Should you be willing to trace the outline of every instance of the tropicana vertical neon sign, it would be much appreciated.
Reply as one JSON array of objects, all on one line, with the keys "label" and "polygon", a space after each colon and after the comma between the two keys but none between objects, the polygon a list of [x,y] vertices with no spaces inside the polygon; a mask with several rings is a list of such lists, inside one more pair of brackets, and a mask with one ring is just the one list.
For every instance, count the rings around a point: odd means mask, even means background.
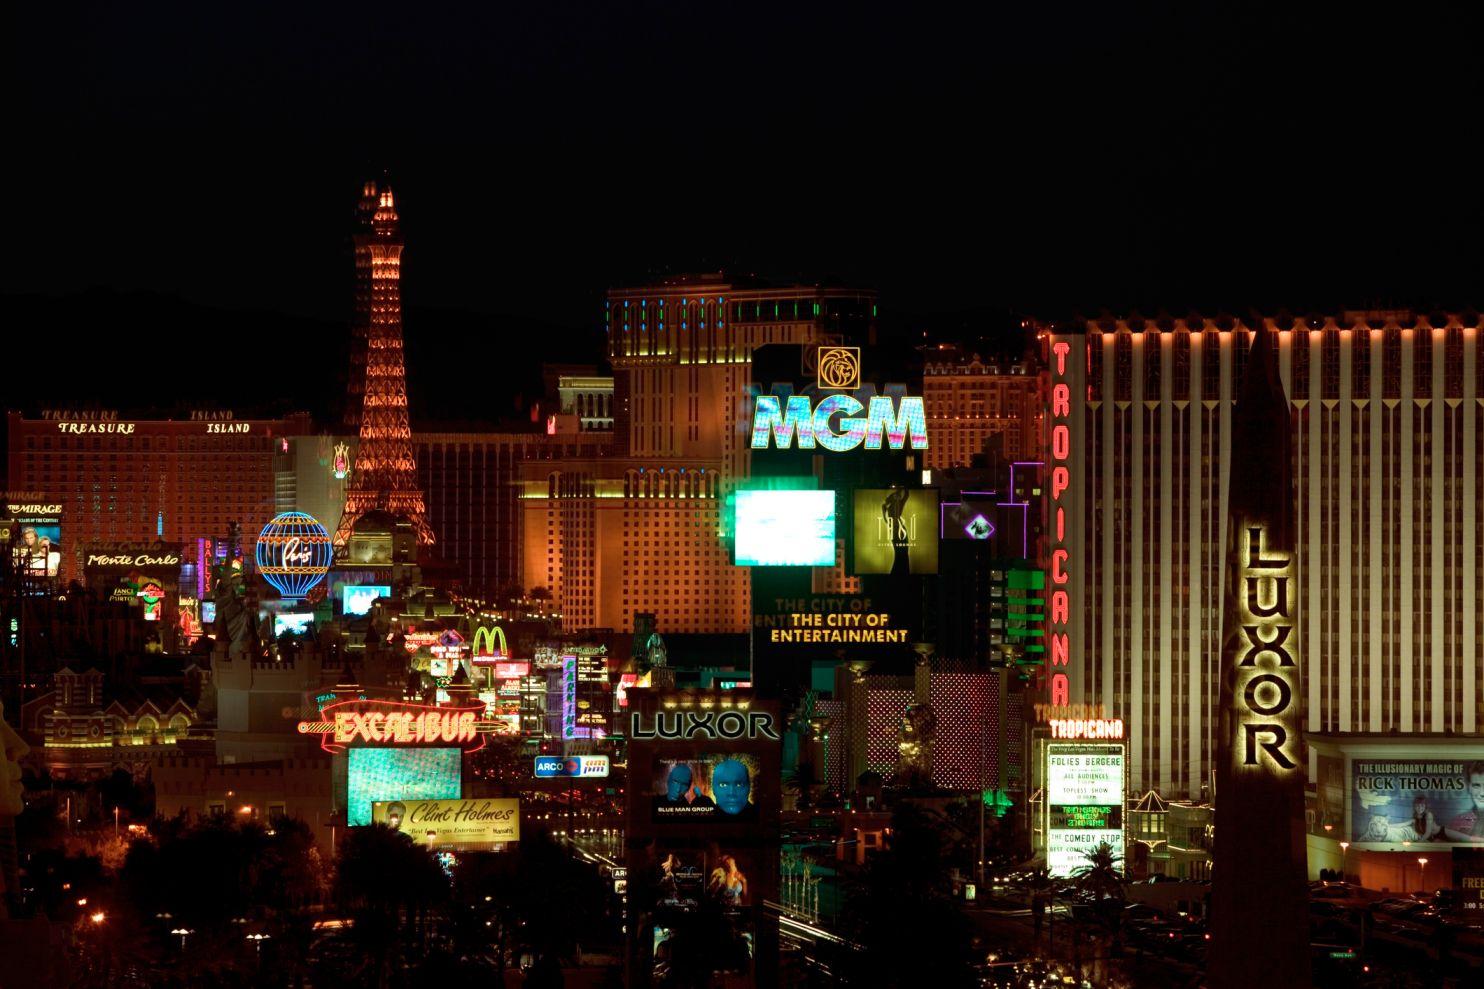
[{"label": "tropicana vertical neon sign", "polygon": [[1053,516],[1053,547],[1051,553],[1051,588],[1049,616],[1050,705],[1065,705],[1069,703],[1070,684],[1065,670],[1069,662],[1070,601],[1068,588],[1070,577],[1067,537],[1067,505],[1071,479],[1070,386],[1066,379],[1067,361],[1071,346],[1066,340],[1052,343],[1055,367],[1051,401],[1051,423],[1050,494]]}]

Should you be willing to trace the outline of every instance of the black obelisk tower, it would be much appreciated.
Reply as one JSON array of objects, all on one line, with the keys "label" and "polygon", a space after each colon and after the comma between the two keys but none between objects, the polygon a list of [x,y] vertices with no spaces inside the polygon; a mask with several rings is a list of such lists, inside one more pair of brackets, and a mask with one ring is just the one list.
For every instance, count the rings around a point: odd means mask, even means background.
[{"label": "black obelisk tower", "polygon": [[1292,418],[1279,376],[1273,331],[1259,327],[1233,415],[1223,617],[1223,644],[1212,907],[1212,938],[1207,985],[1214,989],[1291,989],[1310,986],[1310,971],[1303,798],[1306,762],[1302,733],[1302,706],[1291,450]]}]

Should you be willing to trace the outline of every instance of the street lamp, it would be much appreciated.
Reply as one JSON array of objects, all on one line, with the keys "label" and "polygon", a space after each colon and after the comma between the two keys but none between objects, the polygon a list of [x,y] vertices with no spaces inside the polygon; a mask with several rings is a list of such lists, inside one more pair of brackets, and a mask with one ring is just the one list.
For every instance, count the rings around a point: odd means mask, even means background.
[{"label": "street lamp", "polygon": [[271,938],[271,935],[258,933],[246,935],[247,940],[254,942],[256,954],[260,960],[262,942]]},{"label": "street lamp", "polygon": [[173,935],[178,935],[181,939],[181,950],[183,954],[186,947],[186,939],[190,934],[195,933],[194,930],[181,927],[173,929],[169,932]]},{"label": "street lamp", "polygon": [[1342,840],[1339,844],[1342,850],[1342,879],[1348,881],[1347,854],[1348,848],[1350,843]]},{"label": "street lamp", "polygon": [[1419,891],[1425,890],[1426,886],[1425,875],[1425,868],[1428,861],[1427,857],[1418,857],[1418,861],[1420,874],[1419,883]]}]

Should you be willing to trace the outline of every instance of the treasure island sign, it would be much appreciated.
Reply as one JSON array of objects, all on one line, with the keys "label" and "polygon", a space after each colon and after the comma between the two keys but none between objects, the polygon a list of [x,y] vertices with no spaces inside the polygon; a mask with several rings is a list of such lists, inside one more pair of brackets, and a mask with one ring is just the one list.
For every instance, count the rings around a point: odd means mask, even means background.
[{"label": "treasure island sign", "polygon": [[349,699],[323,707],[318,720],[298,722],[298,731],[302,734],[319,734],[323,750],[337,753],[356,745],[407,747],[458,747],[467,752],[480,750],[486,741],[479,720],[484,709],[482,705],[473,707],[437,707],[392,701]]}]

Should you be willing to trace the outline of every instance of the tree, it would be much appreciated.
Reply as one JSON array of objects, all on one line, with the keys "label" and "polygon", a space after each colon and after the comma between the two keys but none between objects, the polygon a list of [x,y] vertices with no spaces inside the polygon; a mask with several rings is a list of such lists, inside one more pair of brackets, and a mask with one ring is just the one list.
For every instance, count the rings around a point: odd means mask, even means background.
[{"label": "tree", "polygon": [[[942,833],[917,806],[904,803],[893,816],[889,849],[874,854],[860,883],[848,900],[847,921],[851,938],[863,948],[851,959],[857,984],[887,987],[967,987],[977,984],[971,967],[969,922],[953,899]],[[902,951],[903,944],[931,946],[931,950]]]},{"label": "tree", "polygon": [[[119,899],[143,934],[137,943],[150,946],[161,964],[172,966],[192,984],[210,985],[234,982],[248,973],[271,984],[302,985],[312,932],[311,908],[323,899],[326,889],[323,866],[307,825],[294,819],[275,819],[272,829],[250,820],[215,817],[190,824],[182,818],[155,821],[153,838],[133,841],[124,859],[117,883]],[[249,956],[246,933],[266,933],[269,943],[256,946]],[[177,928],[191,931],[187,939],[178,939],[168,933]]]},{"label": "tree", "polygon": [[1086,862],[1073,870],[1074,881],[1078,888],[1094,897],[1094,908],[1099,922],[1116,942],[1120,930],[1125,898],[1122,875],[1120,869],[1121,856],[1109,842],[1101,842],[1083,853]]},{"label": "tree", "polygon": [[520,921],[517,910],[517,859],[513,855],[492,853],[474,853],[461,856],[453,877],[453,920],[452,931],[456,950],[461,958],[482,957],[493,951],[497,985],[505,985],[508,952],[517,946]]},{"label": "tree", "polygon": [[1113,898],[1120,900],[1124,898],[1123,879],[1119,866],[1122,857],[1109,842],[1101,842],[1083,853],[1086,862],[1072,872],[1078,888],[1094,894],[1100,899]]},{"label": "tree", "polygon": [[346,838],[340,844],[334,891],[336,902],[354,919],[353,938],[365,953],[375,986],[384,986],[400,954],[422,955],[426,938],[426,919],[431,910],[446,903],[450,891],[447,879],[432,853],[404,834],[379,823],[347,830]]}]

